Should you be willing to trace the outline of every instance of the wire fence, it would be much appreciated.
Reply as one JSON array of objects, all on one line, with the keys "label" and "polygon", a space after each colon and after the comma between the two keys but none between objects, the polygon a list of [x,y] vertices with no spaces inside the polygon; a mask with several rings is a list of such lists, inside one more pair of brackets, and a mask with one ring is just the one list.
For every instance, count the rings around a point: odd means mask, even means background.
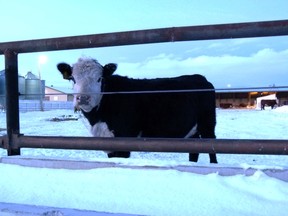
[{"label": "wire fence", "polygon": [[[97,94],[106,95],[132,94],[156,94],[179,93],[190,93],[209,92],[216,91],[216,99],[218,94],[225,93],[239,93],[260,92],[258,96],[261,96],[261,92],[273,92],[271,93],[280,92],[288,92],[288,86],[274,86],[272,87],[252,87],[230,88],[203,89],[190,89],[168,90],[160,90],[138,91],[128,91],[106,92],[92,92],[70,93],[66,93],[62,92],[56,93],[48,93],[42,94],[38,93],[32,94],[20,94],[19,107],[19,112],[34,111],[42,110],[46,111],[56,109],[73,109],[73,98],[65,101],[52,101],[44,97],[52,96],[69,95],[73,96],[78,95],[87,95],[85,94],[93,95]],[[2,94],[0,97],[0,111],[5,111],[6,108],[5,103],[5,99],[6,95]],[[38,99],[31,100],[25,99],[20,98],[33,97]]]},{"label": "wire fence", "polygon": [[[56,93],[48,93],[42,94],[44,93],[26,94],[21,94],[18,96],[41,96],[46,95],[44,96],[65,95],[69,95],[90,94],[90,95],[97,94],[105,95],[120,94],[144,94],[175,93],[183,93],[204,92],[208,92],[215,91],[216,93],[247,92],[256,92],[256,91],[260,92],[264,91],[269,92],[274,92],[287,91],[288,93],[288,86],[263,87],[259,86],[257,87],[248,87],[230,88],[226,88],[204,89],[188,89],[168,90],[170,89],[164,90],[150,90],[140,91],[134,90],[136,91],[118,91],[110,92],[112,91],[104,92],[80,92],[66,93],[62,92]],[[5,98],[6,96],[5,94],[1,94],[0,98]]]},{"label": "wire fence", "polygon": [[73,110],[73,102],[71,101],[43,101],[43,104],[40,104],[39,101],[35,100],[25,101],[27,100],[20,100],[19,103],[19,111],[21,112],[34,111],[38,111],[42,109],[45,111],[53,110],[58,109],[69,109]]}]

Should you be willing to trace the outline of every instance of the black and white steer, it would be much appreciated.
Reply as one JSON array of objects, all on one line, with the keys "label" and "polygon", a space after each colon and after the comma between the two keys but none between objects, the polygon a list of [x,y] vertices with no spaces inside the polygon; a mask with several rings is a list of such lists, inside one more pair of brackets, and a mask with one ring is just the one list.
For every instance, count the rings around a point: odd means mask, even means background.
[{"label": "black and white steer", "polygon": [[[74,84],[74,104],[76,108],[80,109],[91,125],[91,132],[94,137],[135,137],[166,138],[215,138],[214,132],[216,123],[215,106],[215,93],[213,85],[200,75],[190,75],[171,78],[143,79],[134,79],[117,75],[112,75],[118,66],[111,63],[103,66],[94,59],[90,58],[81,58],[72,67],[64,62],[57,65],[58,69],[62,74],[64,79],[73,80]],[[110,152],[107,157],[130,157],[130,152],[120,152]],[[158,91],[158,93],[125,94],[124,92],[132,92],[134,91]],[[189,160],[197,162],[199,154],[189,153]],[[217,163],[216,154],[210,154],[210,163]],[[193,92],[178,91],[162,93],[163,90],[192,90],[198,90]],[[121,94],[101,94],[101,92],[122,92]],[[211,91],[199,91],[199,89],[208,89]]]}]

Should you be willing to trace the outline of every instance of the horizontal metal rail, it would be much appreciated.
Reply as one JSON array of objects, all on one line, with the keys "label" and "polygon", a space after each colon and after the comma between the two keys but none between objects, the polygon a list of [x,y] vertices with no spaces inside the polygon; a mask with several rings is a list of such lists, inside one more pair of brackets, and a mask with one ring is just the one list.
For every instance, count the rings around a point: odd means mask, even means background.
[{"label": "horizontal metal rail", "polygon": [[[107,138],[85,137],[67,137],[45,136],[26,136],[21,135],[13,137],[14,141],[13,148],[36,148],[59,149],[91,150],[116,151],[130,151],[153,152],[198,153],[212,153],[235,154],[257,154],[280,155],[288,155],[288,144],[287,140],[263,140],[231,139],[196,139],[146,138]],[[9,148],[7,137],[3,136],[1,144],[1,148]]]},{"label": "horizontal metal rail", "polygon": [[277,21],[253,22],[230,24],[207,25],[199,26],[177,27],[132,31],[108,33],[78,36],[31,40],[0,43],[0,54],[4,54],[5,50],[10,49],[17,53],[25,53],[47,51],[53,51],[75,49],[103,47],[129,45],[168,42],[205,40],[220,39],[230,39],[241,38],[256,37],[279,36],[288,35],[288,20],[279,20]]}]

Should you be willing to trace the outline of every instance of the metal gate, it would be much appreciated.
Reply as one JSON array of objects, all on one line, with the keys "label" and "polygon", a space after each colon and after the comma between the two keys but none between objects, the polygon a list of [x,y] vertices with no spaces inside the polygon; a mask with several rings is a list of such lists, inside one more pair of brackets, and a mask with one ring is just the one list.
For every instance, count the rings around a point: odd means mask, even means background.
[{"label": "metal gate", "polygon": [[20,148],[45,148],[78,149],[99,150],[124,151],[176,152],[207,153],[252,154],[263,154],[288,155],[288,140],[248,140],[226,139],[173,139],[125,138],[117,138],[73,137],[56,137],[34,136],[27,136],[20,134],[19,113],[18,76],[18,54],[23,53],[89,48],[153,43],[202,40],[219,39],[229,39],[255,37],[278,36],[288,35],[288,20],[274,21],[213,25],[179,27],[145,30],[121,32],[57,38],[0,43],[0,54],[5,56],[6,99],[7,109],[7,136],[0,138],[1,143],[0,147],[7,149],[9,155],[20,155]]}]

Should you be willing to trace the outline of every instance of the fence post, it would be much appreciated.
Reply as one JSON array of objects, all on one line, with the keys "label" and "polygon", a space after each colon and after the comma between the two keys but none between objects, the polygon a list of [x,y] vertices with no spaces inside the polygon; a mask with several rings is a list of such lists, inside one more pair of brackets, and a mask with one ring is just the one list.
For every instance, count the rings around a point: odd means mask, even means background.
[{"label": "fence post", "polygon": [[20,135],[19,112],[19,104],[18,69],[18,54],[12,50],[6,49],[4,53],[5,57],[5,63],[6,97],[6,113],[7,125],[8,147],[7,152],[8,156],[15,155],[20,155],[20,150],[19,146],[16,146],[14,141],[15,137],[14,135]]}]

